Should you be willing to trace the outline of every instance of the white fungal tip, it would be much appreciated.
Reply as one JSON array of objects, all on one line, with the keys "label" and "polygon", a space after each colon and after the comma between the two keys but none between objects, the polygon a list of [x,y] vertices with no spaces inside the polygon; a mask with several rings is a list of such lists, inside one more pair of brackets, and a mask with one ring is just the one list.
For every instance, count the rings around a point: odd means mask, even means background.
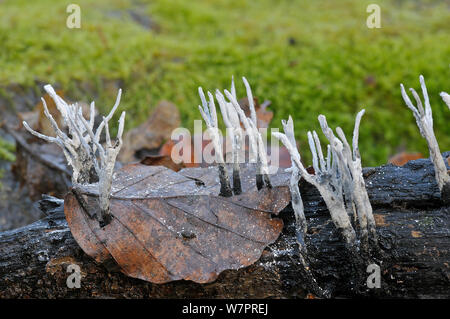
[{"label": "white fungal tip", "polygon": [[450,110],[450,96],[449,94],[445,92],[441,92],[440,95],[443,100],[447,105],[449,108]]},{"label": "white fungal tip", "polygon": [[281,139],[284,134],[279,132],[272,132],[272,136],[273,136],[278,139]]}]

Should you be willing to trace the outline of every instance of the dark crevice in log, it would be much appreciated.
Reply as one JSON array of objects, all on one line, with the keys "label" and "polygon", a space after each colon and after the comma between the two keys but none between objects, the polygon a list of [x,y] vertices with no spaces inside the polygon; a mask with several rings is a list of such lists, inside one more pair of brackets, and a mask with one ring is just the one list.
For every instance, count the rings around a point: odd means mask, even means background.
[{"label": "dark crevice in log", "polygon": [[[281,214],[285,224],[283,232],[276,242],[265,250],[259,261],[253,265],[239,270],[223,272],[215,282],[207,284],[198,284],[187,281],[180,281],[159,285],[127,277],[118,271],[113,261],[99,266],[79,248],[71,234],[64,217],[61,202],[54,202],[49,197],[41,201],[41,208],[47,213],[47,217],[28,226],[0,233],[0,298],[29,297],[48,298],[63,297],[68,298],[87,297],[138,298],[303,298],[310,291],[299,258],[294,226],[295,220],[291,207],[287,207]],[[311,269],[320,286],[330,291],[333,297],[371,296],[384,298],[389,297],[450,298],[450,218],[450,207],[441,200],[439,190],[434,179],[433,166],[427,158],[408,163],[403,168],[390,165],[365,169],[364,174],[377,225],[377,232],[382,253],[381,260],[373,260],[381,266],[381,289],[366,289],[363,282],[351,282],[355,278],[342,242],[330,219],[325,204],[315,188],[302,181],[300,185],[308,224],[308,233],[305,238],[308,248],[308,257]],[[81,288],[67,288],[67,266],[73,263],[81,267]]]}]

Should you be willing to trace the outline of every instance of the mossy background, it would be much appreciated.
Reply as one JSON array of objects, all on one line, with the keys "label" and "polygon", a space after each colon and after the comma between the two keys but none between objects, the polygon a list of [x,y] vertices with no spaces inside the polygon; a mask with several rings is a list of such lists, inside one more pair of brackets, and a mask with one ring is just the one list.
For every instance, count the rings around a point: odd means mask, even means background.
[{"label": "mossy background", "polygon": [[[52,83],[63,89],[73,100],[95,101],[104,112],[112,106],[118,89],[110,83],[119,83],[124,91],[121,107],[127,110],[127,129],[137,125],[146,119],[157,102],[162,99],[171,100],[180,108],[184,127],[192,128],[194,119],[199,119],[197,86],[211,90],[229,87],[232,75],[249,79],[256,97],[273,101],[271,107],[275,114],[271,127],[280,127],[280,120],[291,114],[295,121],[297,138],[303,150],[302,155],[308,162],[310,158],[305,132],[318,128],[317,115],[325,114],[331,126],[340,126],[350,135],[356,111],[366,108],[360,132],[360,148],[365,166],[384,164],[391,155],[403,150],[421,152],[428,157],[425,140],[421,138],[412,115],[404,104],[400,94],[399,83],[403,82],[407,87],[419,88],[418,74],[425,76],[433,110],[435,130],[442,151],[450,150],[450,113],[437,94],[443,90],[450,91],[450,5],[448,1],[376,1],[381,8],[382,29],[368,29],[366,6],[374,1],[346,0],[213,1],[167,0],[140,1],[104,0],[91,1],[80,0],[76,2],[81,8],[81,29],[68,29],[66,8],[72,1],[37,0],[4,0],[0,4],[0,95],[9,95],[7,88],[12,83],[44,92],[38,83]],[[150,20],[152,28],[146,28],[133,19],[133,13]],[[0,141],[0,154],[12,151]],[[238,94],[244,95],[243,83],[238,82]]]}]

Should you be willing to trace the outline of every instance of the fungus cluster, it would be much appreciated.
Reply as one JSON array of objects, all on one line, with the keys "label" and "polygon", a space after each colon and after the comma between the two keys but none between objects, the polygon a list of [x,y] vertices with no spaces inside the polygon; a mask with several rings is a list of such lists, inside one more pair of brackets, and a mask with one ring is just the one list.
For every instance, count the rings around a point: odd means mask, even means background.
[{"label": "fungus cluster", "polygon": [[[432,163],[433,163],[435,171],[435,177],[442,197],[445,201],[450,195],[450,176],[447,170],[446,165],[440,151],[433,129],[433,124],[432,111],[424,78],[421,74],[419,78],[423,96],[425,109],[418,93],[412,88],[409,88],[416,102],[417,106],[414,106],[405,90],[403,84],[400,84],[402,96],[408,108],[412,111],[421,135],[426,139]],[[449,108],[450,110],[450,95],[445,92],[441,92],[440,95]]]},{"label": "fungus cluster", "polygon": [[[293,121],[291,117],[281,122],[285,133],[273,132],[273,136],[283,142],[291,157],[292,165],[288,170],[291,174],[289,185],[296,222],[297,239],[304,257],[306,253],[305,236],[308,228],[304,212],[303,203],[298,184],[301,177],[318,189],[327,206],[334,224],[342,235],[348,248],[354,252],[361,251],[368,255],[371,248],[377,248],[377,238],[374,219],[362,172],[361,158],[358,147],[359,129],[364,110],[356,115],[351,146],[341,128],[337,127],[334,132],[328,125],[325,116],[321,115],[318,118],[322,131],[329,143],[326,148],[326,158],[316,131],[306,133],[313,160],[314,175],[307,172],[301,161],[301,157],[296,145]],[[97,217],[102,226],[110,221],[109,202],[113,173],[117,156],[121,148],[125,117],[125,112],[121,113],[116,141],[112,141],[109,130],[109,122],[120,104],[121,90],[119,90],[114,106],[108,115],[95,127],[96,104],[91,102],[89,120],[84,117],[82,107],[78,104],[69,104],[56,94],[51,85],[47,85],[43,88],[50,95],[62,117],[63,123],[60,127],[49,111],[44,99],[42,99],[45,114],[55,133],[55,137],[47,136],[35,131],[24,121],[23,125],[32,134],[46,141],[57,144],[62,150],[69,165],[73,168],[72,182],[73,186],[98,183],[99,201],[99,209]],[[233,175],[231,183],[224,157],[222,137],[220,133],[214,95],[207,91],[208,101],[201,86],[198,90],[201,102],[199,109],[211,137],[219,170],[220,184],[220,195],[225,197],[241,194],[240,166],[244,140],[249,139],[249,161],[257,165],[256,182],[257,190],[266,187],[271,188],[266,151],[262,136],[257,127],[257,120],[253,95],[248,81],[243,77],[249,105],[249,118],[245,113],[237,99],[234,78],[231,83],[231,90],[215,91],[215,98],[219,106],[223,121],[231,138]],[[420,82],[424,99],[424,105],[415,89],[410,89],[417,105],[413,105],[402,84],[401,89],[402,96],[406,104],[412,111],[422,136],[426,139],[435,171],[436,180],[442,194],[450,191],[450,177],[440,151],[433,129],[432,113],[424,78],[420,75]],[[444,92],[440,92],[442,99],[450,109],[450,95]],[[105,144],[99,142],[105,129]]]},{"label": "fungus cluster", "polygon": [[[112,118],[119,105],[121,96],[121,90],[119,90],[114,106],[108,115],[104,117],[101,123],[95,129],[95,117],[96,111],[94,101],[90,105],[90,115],[88,120],[84,117],[81,105],[77,103],[73,104],[69,104],[60,97],[56,93],[51,85],[46,85],[44,88],[53,100],[63,119],[63,124],[67,129],[67,134],[65,128],[60,128],[48,109],[45,100],[41,98],[44,108],[44,114],[49,120],[56,135],[55,137],[47,136],[35,131],[24,121],[23,125],[33,135],[46,141],[57,144],[62,150],[68,163],[72,168],[73,172],[72,179],[73,186],[79,185],[90,184],[98,182],[99,198],[99,211],[97,217],[101,225],[107,224],[110,218],[109,205],[109,200],[113,173],[117,156],[122,146],[122,135],[124,130],[125,116],[125,112],[121,113],[116,141],[111,140],[109,129],[109,122]],[[103,130],[105,128],[106,141],[106,145],[103,147],[100,141]]]},{"label": "fungus cluster", "polygon": [[[377,241],[373,214],[362,173],[361,159],[358,147],[359,126],[364,110],[357,114],[353,133],[352,148],[349,144],[342,129],[338,126],[336,129],[337,137],[328,125],[325,116],[321,115],[318,117],[321,128],[329,143],[327,147],[327,154],[325,158],[318,135],[315,131],[307,133],[309,145],[312,154],[314,174],[308,173],[301,161],[301,157],[296,145],[294,134],[294,125],[291,117],[286,121],[282,121],[284,133],[275,132],[271,134],[283,143],[291,156],[292,167],[287,170],[291,172],[290,187],[293,207],[296,219],[297,231],[297,238],[301,246],[306,246],[304,240],[307,228],[303,204],[298,185],[299,180],[303,177],[306,181],[316,187],[325,201],[335,227],[340,231],[348,247],[354,251],[361,249],[368,252],[370,242],[376,245]],[[357,234],[352,224],[350,216],[354,216],[360,235],[360,247],[358,247]]]},{"label": "fungus cluster", "polygon": [[242,144],[246,135],[249,141],[249,162],[257,164],[256,185],[258,189],[265,187],[271,188],[266,150],[261,134],[258,129],[255,107],[251,87],[244,76],[243,81],[246,88],[247,96],[249,103],[250,117],[247,116],[238,102],[234,82],[232,78],[231,92],[225,89],[223,93],[218,90],[215,93],[216,99],[219,105],[223,121],[230,135],[232,143],[233,181],[233,188],[231,188],[228,172],[224,161],[222,140],[219,131],[216,109],[213,94],[207,91],[209,101],[207,101],[201,87],[199,87],[199,93],[202,104],[199,108],[201,115],[205,122],[211,137],[215,152],[216,160],[218,164],[221,188],[220,193],[221,196],[227,196],[237,195],[242,192],[240,177],[240,154],[242,150]]}]

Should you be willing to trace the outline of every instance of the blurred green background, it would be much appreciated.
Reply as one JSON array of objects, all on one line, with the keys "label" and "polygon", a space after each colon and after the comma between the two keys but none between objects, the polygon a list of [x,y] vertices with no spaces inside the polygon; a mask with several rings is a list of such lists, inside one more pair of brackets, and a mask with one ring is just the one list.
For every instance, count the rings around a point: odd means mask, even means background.
[{"label": "blurred green background", "polygon": [[[319,129],[317,115],[325,114],[331,127],[340,126],[350,135],[357,110],[367,108],[360,132],[360,147],[364,166],[385,164],[390,156],[400,151],[418,151],[428,156],[425,140],[421,138],[412,115],[403,103],[399,88],[401,81],[408,87],[419,88],[419,73],[425,76],[433,110],[435,130],[442,151],[450,150],[450,112],[437,94],[441,91],[450,91],[450,1],[393,1],[329,0],[299,1],[287,0],[229,1],[191,1],[169,0],[135,1],[102,0],[74,2],[81,7],[81,29],[66,28],[66,8],[72,1],[38,0],[0,1],[0,96],[12,101],[10,85],[16,84],[43,94],[42,83],[51,83],[62,89],[71,100],[94,101],[105,112],[112,106],[119,86],[124,90],[121,107],[127,110],[127,129],[143,123],[159,99],[168,99],[180,108],[184,127],[192,128],[194,119],[199,119],[197,86],[210,90],[228,88],[232,74],[237,78],[246,76],[259,100],[272,100],[270,108],[275,114],[271,127],[281,127],[280,120],[291,114],[295,121],[297,138],[302,148],[302,156],[309,162],[310,157],[306,136],[308,130]],[[368,29],[366,6],[376,2],[381,8],[381,29]],[[11,147],[0,141],[0,156],[11,157]],[[237,85],[238,95],[244,95],[243,83],[239,81]]]}]

